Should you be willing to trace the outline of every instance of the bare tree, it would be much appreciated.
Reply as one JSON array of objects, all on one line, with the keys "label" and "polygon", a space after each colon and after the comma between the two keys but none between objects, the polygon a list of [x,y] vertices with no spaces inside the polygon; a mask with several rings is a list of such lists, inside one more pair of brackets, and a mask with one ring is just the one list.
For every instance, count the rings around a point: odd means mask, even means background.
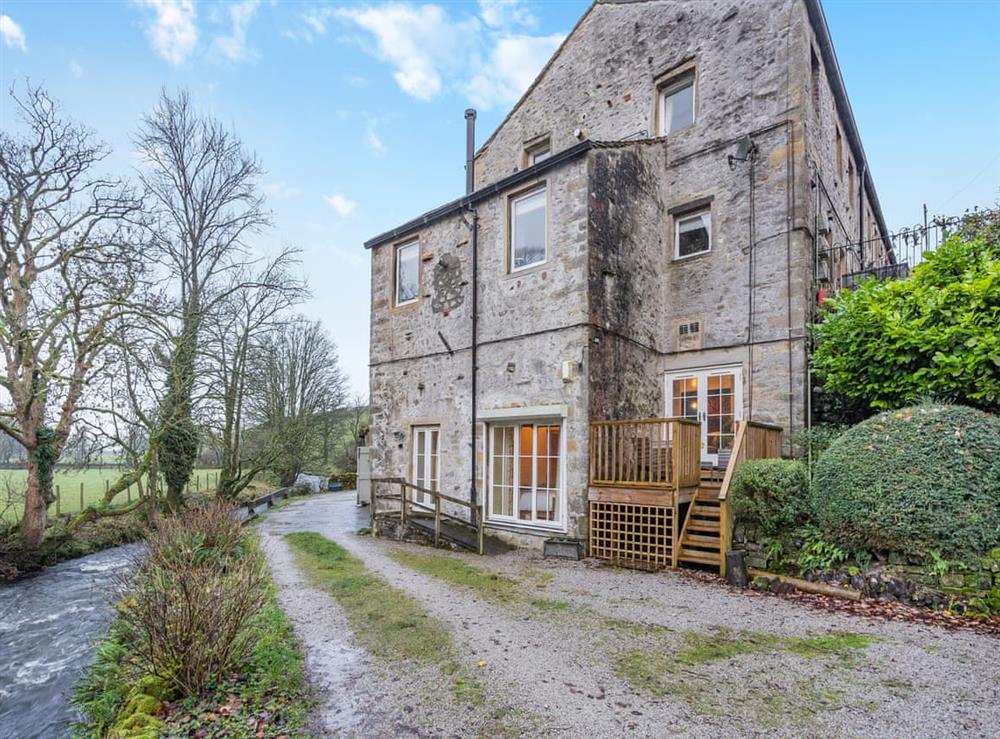
[{"label": "bare tree", "polygon": [[206,424],[211,431],[220,457],[220,469],[217,493],[224,498],[233,499],[273,462],[271,444],[247,446],[244,436],[248,421],[245,410],[247,393],[254,387],[249,376],[252,366],[260,363],[253,353],[264,350],[260,340],[269,333],[280,330],[286,319],[284,312],[307,295],[304,282],[293,276],[292,269],[297,253],[293,250],[285,250],[254,273],[249,266],[234,274],[234,279],[243,285],[242,289],[228,292],[224,300],[217,302],[205,330],[202,377],[207,380],[206,398],[210,407],[210,419]]},{"label": "bare tree", "polygon": [[21,137],[0,131],[0,330],[0,347],[5,363],[0,388],[9,395],[9,409],[0,412],[0,431],[14,439],[26,451],[28,472],[21,532],[26,546],[38,547],[45,529],[48,505],[53,501],[52,468],[68,438],[80,398],[90,378],[103,370],[110,326],[134,290],[142,267],[132,219],[140,213],[141,201],[119,181],[96,176],[93,171],[108,154],[106,146],[94,142],[89,131],[64,119],[56,103],[40,88],[30,86],[21,98],[12,89],[11,98],[26,129]]},{"label": "bare tree", "polygon": [[246,260],[246,238],[270,223],[256,186],[262,171],[256,157],[247,151],[240,140],[213,118],[196,113],[186,91],[172,97],[163,92],[157,107],[145,117],[135,145],[145,161],[140,176],[155,206],[154,252],[175,281],[177,325],[170,342],[166,391],[159,410],[160,435],[157,456],[167,485],[167,503],[175,509],[183,504],[183,489],[191,474],[198,449],[198,437],[192,414],[196,360],[204,319],[216,302],[226,299],[227,291],[241,289],[231,276]]},{"label": "bare tree", "polygon": [[255,386],[248,397],[253,418],[259,428],[273,442],[275,458],[272,468],[281,479],[282,484],[289,485],[313,458],[312,450],[320,414],[324,409],[340,407],[345,397],[346,380],[338,364],[337,348],[320,322],[315,322],[299,317],[277,331],[272,332],[261,341],[261,351],[255,353],[256,362],[250,375]]}]

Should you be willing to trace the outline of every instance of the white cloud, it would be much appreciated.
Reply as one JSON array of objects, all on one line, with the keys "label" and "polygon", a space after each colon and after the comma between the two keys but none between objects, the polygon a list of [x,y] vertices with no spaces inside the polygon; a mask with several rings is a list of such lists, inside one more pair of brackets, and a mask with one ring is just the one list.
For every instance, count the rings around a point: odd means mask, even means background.
[{"label": "white cloud", "polygon": [[377,43],[376,55],[394,66],[393,77],[402,90],[417,99],[428,100],[440,93],[443,84],[441,69],[459,63],[465,55],[464,48],[473,37],[479,23],[473,19],[473,23],[453,21],[442,7],[434,5],[415,6],[410,4],[392,2],[381,5],[358,9],[338,9],[337,15],[353,22],[373,35]]},{"label": "white cloud", "polygon": [[366,145],[377,155],[384,155],[387,150],[384,144],[376,132],[377,120],[369,116],[365,134]]},{"label": "white cloud", "polygon": [[183,63],[196,46],[198,36],[195,20],[196,15],[193,0],[134,0],[138,6],[152,10],[155,15],[146,30],[147,35],[155,50],[169,63],[176,66]]},{"label": "white cloud", "polygon": [[216,37],[214,46],[227,58],[233,62],[241,62],[253,57],[254,53],[247,45],[247,27],[253,18],[259,6],[259,0],[241,0],[243,1],[230,3],[227,9],[231,26],[231,34]]},{"label": "white cloud", "polygon": [[522,0],[479,0],[479,6],[480,16],[487,26],[494,28],[502,28],[514,25],[534,28],[538,22],[536,17]]},{"label": "white cloud", "polygon": [[340,194],[333,194],[326,197],[327,202],[334,208],[340,216],[345,217],[349,216],[357,207],[357,203]]},{"label": "white cloud", "polygon": [[70,60],[69,65],[69,70],[71,74],[74,78],[79,79],[84,76],[84,70],[82,66],[75,60]]},{"label": "white cloud", "polygon": [[23,52],[27,52],[25,34],[19,25],[9,16],[4,14],[0,16],[0,36],[2,36],[4,43],[7,47],[19,48]]},{"label": "white cloud", "polygon": [[471,101],[479,107],[486,109],[498,104],[509,104],[515,102],[527,89],[545,64],[565,38],[562,33],[546,36],[530,36],[524,35],[504,36],[498,39],[487,64],[470,80],[465,90]]},{"label": "white cloud", "polygon": [[394,1],[363,8],[335,9],[334,14],[370,33],[376,43],[372,54],[392,65],[394,80],[404,92],[418,99],[429,100],[448,89],[461,91],[476,105],[484,109],[515,102],[526,89],[565,36],[561,34],[538,36],[518,32],[517,27],[531,27],[538,22],[521,0],[481,0],[479,7],[480,16],[453,17],[441,6],[430,4],[419,5]]},{"label": "white cloud", "polygon": [[261,190],[267,197],[279,200],[285,200],[297,197],[302,193],[301,189],[295,186],[288,184],[285,180],[273,182],[265,182],[260,185]]}]

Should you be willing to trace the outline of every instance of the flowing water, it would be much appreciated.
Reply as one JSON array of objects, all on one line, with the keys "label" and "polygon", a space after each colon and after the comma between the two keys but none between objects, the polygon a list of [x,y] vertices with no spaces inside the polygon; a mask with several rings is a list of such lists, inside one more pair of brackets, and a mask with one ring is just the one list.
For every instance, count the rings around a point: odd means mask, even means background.
[{"label": "flowing water", "polygon": [[0,586],[0,739],[52,739],[69,736],[77,713],[70,700],[74,685],[92,660],[95,642],[104,635],[114,616],[109,592],[115,572],[131,565],[130,556],[142,549],[140,544],[110,549],[51,567],[37,575],[10,586]]}]

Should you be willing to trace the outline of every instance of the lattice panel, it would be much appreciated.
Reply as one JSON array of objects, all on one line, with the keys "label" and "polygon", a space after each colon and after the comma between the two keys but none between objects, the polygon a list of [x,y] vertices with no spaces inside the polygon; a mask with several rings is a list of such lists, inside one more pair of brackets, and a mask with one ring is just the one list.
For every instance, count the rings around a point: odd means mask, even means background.
[{"label": "lattice panel", "polygon": [[671,507],[610,502],[590,501],[590,554],[595,557],[619,563],[650,567],[670,567],[672,563],[672,538],[673,512]]}]

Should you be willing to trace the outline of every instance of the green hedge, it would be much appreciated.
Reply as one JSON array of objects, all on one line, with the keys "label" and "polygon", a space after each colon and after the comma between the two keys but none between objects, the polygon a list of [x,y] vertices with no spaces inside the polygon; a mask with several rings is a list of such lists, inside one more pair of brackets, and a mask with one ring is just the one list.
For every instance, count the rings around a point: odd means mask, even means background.
[{"label": "green hedge", "polygon": [[733,477],[729,494],[729,500],[736,522],[756,530],[757,534],[770,538],[781,538],[808,520],[809,488],[807,467],[798,460],[772,459],[749,460],[738,467]]},{"label": "green hedge", "polygon": [[947,559],[964,560],[977,557],[1000,543],[1000,418],[963,406],[925,405],[882,413],[851,428],[835,440],[816,463],[810,498],[819,525],[829,540],[854,552],[893,553],[924,558],[932,551]]}]

